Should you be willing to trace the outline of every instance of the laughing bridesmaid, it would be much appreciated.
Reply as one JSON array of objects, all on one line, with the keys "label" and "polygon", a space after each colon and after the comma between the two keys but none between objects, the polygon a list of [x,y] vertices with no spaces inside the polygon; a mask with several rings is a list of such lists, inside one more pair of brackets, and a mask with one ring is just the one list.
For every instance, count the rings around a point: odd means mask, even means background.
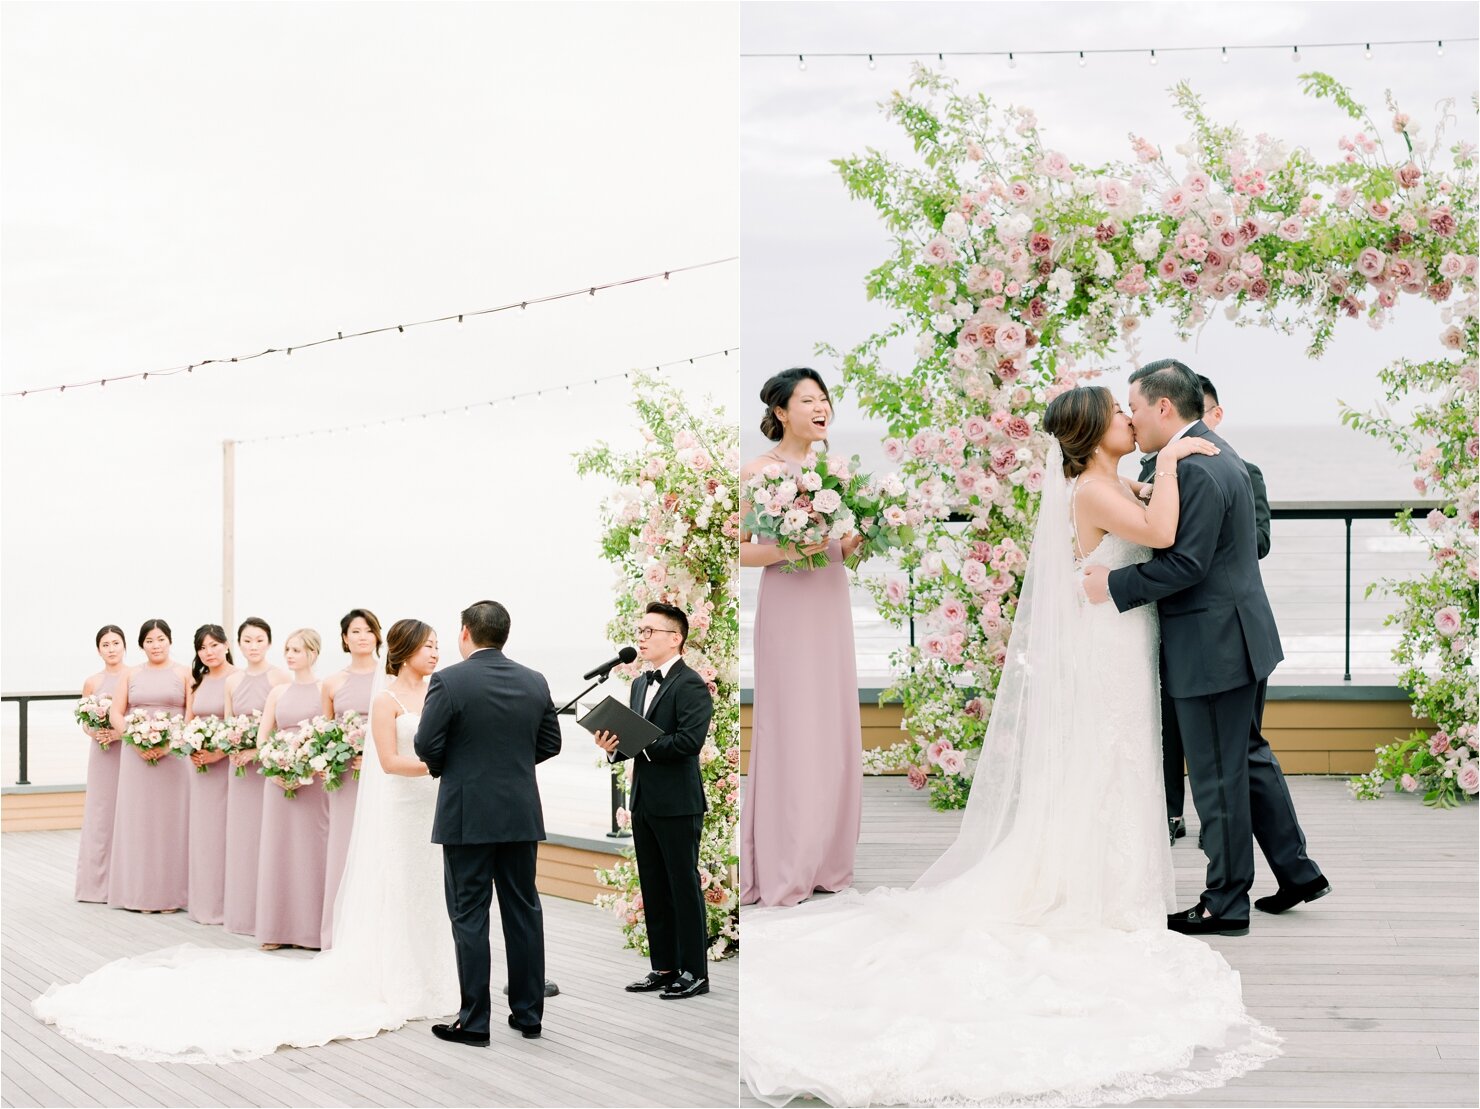
[{"label": "laughing bridesmaid", "polygon": [[[352,657],[346,669],[326,679],[323,684],[323,714],[342,720],[349,711],[358,712],[368,729],[370,705],[382,640],[381,624],[369,609],[359,608],[350,611],[340,621],[342,649]],[[358,783],[354,776],[361,764],[357,757],[335,790],[328,792],[329,834],[321,931],[321,949],[328,950],[331,946],[333,909],[347,857],[354,815]]]},{"label": "laughing bridesmaid", "polygon": [[[257,772],[255,747],[231,755],[232,770],[227,791],[226,861],[223,906],[224,926],[228,932],[245,935],[255,934],[256,892],[265,781]],[[238,646],[247,665],[227,678],[225,712],[232,717],[262,712],[272,688],[293,681],[291,674],[267,664],[267,653],[271,644],[271,630],[266,621],[258,617],[248,617],[238,628]]]},{"label": "laughing bridesmaid", "polygon": [[[295,786],[294,796],[288,797],[279,777],[259,779],[264,790],[256,898],[255,936],[265,950],[294,946],[314,950],[320,945],[328,824],[328,804],[322,781],[317,775],[309,784]],[[303,628],[286,638],[284,654],[293,682],[272,688],[264,708],[258,737],[297,727],[322,712],[322,689],[312,670],[322,647],[318,632]]]},{"label": "laughing bridesmaid", "polygon": [[[120,752],[119,780],[108,881],[108,905],[142,912],[174,912],[188,905],[190,767],[184,759],[172,757],[162,748],[147,753],[132,747]],[[172,634],[166,621],[154,619],[144,622],[137,640],[147,656],[145,665],[133,669],[118,684],[110,714],[114,728],[122,733],[125,716],[132,710],[159,711],[187,716],[191,707],[190,672],[170,658]]]},{"label": "laughing bridesmaid", "polygon": [[[76,901],[105,903],[107,899],[108,864],[112,837],[122,743],[113,727],[94,729],[84,727],[83,731],[92,739],[87,772],[84,811],[80,840],[75,889]],[[105,667],[87,679],[82,686],[82,696],[113,696],[120,681],[125,679],[128,671],[125,665],[126,637],[120,627],[108,625],[99,630],[95,638],[95,647]]]},{"label": "laughing bridesmaid", "polygon": [[[224,919],[224,897],[230,765],[224,752],[197,752],[189,757],[195,772],[191,775],[188,897],[190,918],[202,924],[222,924]],[[205,717],[226,718],[226,682],[236,671],[223,627],[210,623],[195,630],[193,643],[191,719]]]}]

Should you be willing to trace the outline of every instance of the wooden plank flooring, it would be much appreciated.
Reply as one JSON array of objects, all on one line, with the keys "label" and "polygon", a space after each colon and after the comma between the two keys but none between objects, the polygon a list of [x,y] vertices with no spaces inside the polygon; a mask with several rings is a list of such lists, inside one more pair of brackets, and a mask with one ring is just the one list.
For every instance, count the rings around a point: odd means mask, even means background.
[{"label": "wooden plank flooring", "polygon": [[[438,1042],[426,1020],[371,1039],[335,1042],[320,1048],[287,1050],[247,1063],[205,1066],[135,1062],[81,1048],[31,1016],[30,1002],[53,981],[73,981],[114,958],[187,942],[222,948],[249,948],[252,941],[175,916],[141,915],[71,900],[77,831],[37,831],[0,836],[3,857],[0,998],[0,1105],[15,1106],[734,1106],[737,1094],[738,960],[711,964],[711,994],[679,1004],[624,992],[621,986],[646,972],[646,960],[620,946],[620,933],[606,914],[591,906],[544,897],[548,972],[563,992],[546,1003],[544,1036],[531,1042],[496,1026],[489,1050]],[[493,955],[497,990],[503,962],[495,908]],[[284,959],[307,958],[308,952],[281,952]]]},{"label": "wooden plank flooring", "polygon": [[[1343,778],[1291,777],[1289,783],[1313,857],[1332,881],[1332,895],[1277,917],[1254,912],[1250,936],[1213,938],[1213,944],[1241,974],[1248,1009],[1284,1036],[1283,1056],[1228,1086],[1178,1101],[1179,1106],[1477,1106],[1477,924],[1477,815],[1477,805],[1443,813],[1426,810],[1410,796],[1360,803],[1349,798]],[[953,841],[960,815],[937,813],[899,777],[869,777],[864,779],[864,810],[855,886],[908,885]],[[1202,888],[1204,858],[1196,846],[1196,818],[1188,799],[1189,836],[1174,849],[1180,905],[1192,905]],[[1255,885],[1256,897],[1275,888],[1261,855]],[[761,1105],[742,1090],[742,1106]]]}]

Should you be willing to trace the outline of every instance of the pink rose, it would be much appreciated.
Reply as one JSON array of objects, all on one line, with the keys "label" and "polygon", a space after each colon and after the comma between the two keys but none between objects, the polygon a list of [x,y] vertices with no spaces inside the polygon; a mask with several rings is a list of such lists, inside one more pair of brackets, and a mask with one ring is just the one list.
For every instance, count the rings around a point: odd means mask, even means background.
[{"label": "pink rose", "polygon": [[1034,233],[1030,239],[1030,249],[1033,254],[1042,256],[1049,254],[1053,246],[1053,239],[1048,235],[1041,233]]},{"label": "pink rose", "polygon": [[1190,202],[1188,191],[1181,187],[1175,187],[1168,190],[1162,197],[1162,209],[1165,213],[1179,217],[1185,214],[1188,210]]},{"label": "pink rose", "polygon": [[907,587],[905,579],[897,577],[892,577],[887,580],[885,590],[886,598],[890,604],[897,606],[905,602],[907,595]]},{"label": "pink rose", "polygon": [[961,773],[966,767],[965,757],[961,752],[954,750],[946,750],[938,761],[942,771],[948,775],[956,775]]},{"label": "pink rose", "polygon": [[1381,251],[1369,246],[1361,251],[1356,261],[1356,269],[1364,276],[1370,279],[1376,278],[1381,275],[1387,263],[1387,257]]},{"label": "pink rose", "polygon": [[938,235],[925,245],[923,254],[925,262],[937,266],[944,266],[956,260],[957,254],[950,240],[943,235]]},{"label": "pink rose", "polygon": [[972,698],[966,704],[963,710],[967,716],[977,719],[983,719],[985,716],[985,709],[984,702],[979,698]]},{"label": "pink rose", "polygon": [[1409,774],[1406,773],[1401,776],[1400,783],[1401,788],[1405,791],[1412,792],[1416,790],[1418,786],[1417,781]]},{"label": "pink rose", "polygon": [[1434,625],[1436,633],[1446,638],[1451,637],[1459,631],[1461,624],[1461,618],[1458,609],[1454,606],[1445,606],[1434,613]]},{"label": "pink rose", "polygon": [[939,607],[938,616],[949,625],[956,626],[963,624],[967,617],[967,610],[965,605],[959,600],[955,598],[949,598]]},{"label": "pink rose", "polygon": [[1440,339],[1442,345],[1448,349],[1459,350],[1463,349],[1464,343],[1464,332],[1457,326],[1451,324],[1441,332]]},{"label": "pink rose", "polygon": [[962,573],[962,579],[969,588],[979,591],[985,588],[988,580],[987,568],[984,561],[974,558],[966,560],[963,564]]},{"label": "pink rose", "polygon": [[1419,184],[1422,178],[1422,174],[1419,168],[1411,160],[1395,172],[1399,183],[1404,188],[1412,188]]},{"label": "pink rose", "polygon": [[922,790],[925,786],[927,782],[927,772],[921,767],[911,765],[908,770],[908,780],[911,787],[916,790]]},{"label": "pink rose", "polygon": [[1008,197],[1016,204],[1023,206],[1031,204],[1035,198],[1035,194],[1032,188],[1023,181],[1015,181],[1008,186]]},{"label": "pink rose", "polygon": [[1036,464],[1030,468],[1024,483],[1029,492],[1036,493],[1041,492],[1045,478],[1045,470],[1040,466]]},{"label": "pink rose", "polygon": [[1002,446],[993,451],[990,464],[992,469],[999,474],[1005,474],[1016,467],[1016,448],[1012,446]]},{"label": "pink rose", "polygon": [[1473,795],[1480,791],[1480,763],[1472,762],[1464,763],[1459,769],[1456,779],[1461,788],[1467,793]]},{"label": "pink rose", "polygon": [[1456,280],[1464,276],[1465,272],[1465,260],[1460,256],[1452,252],[1446,253],[1439,267],[1440,273],[1445,279]]},{"label": "pink rose", "polygon": [[970,443],[979,444],[989,435],[990,426],[984,418],[978,415],[974,415],[967,418],[964,424],[963,429],[966,438]]},{"label": "pink rose", "polygon": [[1304,237],[1304,225],[1302,220],[1297,217],[1290,217],[1280,223],[1277,229],[1278,238],[1291,242],[1298,241]]},{"label": "pink rose", "polygon": [[1014,416],[1009,420],[1005,429],[1007,435],[1011,438],[1025,442],[1031,435],[1031,426],[1024,417]]},{"label": "pink rose", "polygon": [[883,444],[884,452],[887,458],[893,462],[897,462],[903,459],[905,454],[904,446],[899,439],[891,437],[885,440]]},{"label": "pink rose", "polygon": [[1380,200],[1370,200],[1367,205],[1367,213],[1374,219],[1380,221],[1386,221],[1389,217],[1391,213],[1391,206]]},{"label": "pink rose", "polygon": [[932,742],[928,747],[926,753],[929,764],[939,765],[944,754],[952,749],[952,742],[948,739],[942,739]]},{"label": "pink rose", "polygon": [[1456,232],[1457,223],[1447,205],[1440,207],[1431,214],[1429,220],[1429,226],[1437,234],[1443,237],[1450,237]]},{"label": "pink rose", "polygon": [[1449,750],[1451,745],[1450,737],[1444,731],[1438,731],[1430,738],[1429,751],[1432,756],[1437,757],[1441,756]]},{"label": "pink rose", "polygon": [[998,350],[1010,356],[1015,355],[1023,351],[1026,345],[1026,332],[1022,325],[1014,321],[1010,321],[998,327],[995,336],[995,345]]},{"label": "pink rose", "polygon": [[1126,186],[1123,182],[1113,179],[1100,179],[1097,183],[1097,193],[1102,204],[1109,209],[1119,208],[1125,203],[1127,196]]}]

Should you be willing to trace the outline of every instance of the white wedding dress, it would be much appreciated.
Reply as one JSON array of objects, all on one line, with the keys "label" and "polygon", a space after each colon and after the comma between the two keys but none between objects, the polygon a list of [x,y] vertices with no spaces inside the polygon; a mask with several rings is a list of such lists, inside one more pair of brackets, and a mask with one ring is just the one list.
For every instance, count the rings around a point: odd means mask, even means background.
[{"label": "white wedding dress", "polygon": [[[337,1039],[370,1037],[413,1020],[456,1013],[460,1003],[450,924],[445,909],[440,849],[429,841],[438,784],[430,778],[385,774],[371,744],[365,751],[346,871],[335,904],[334,948],[305,961],[256,951],[227,951],[185,945],[111,962],[75,984],[54,985],[32,1003],[35,1014],[83,1046],[139,1060],[196,1063],[224,1063],[262,1057],[283,1046],[310,1047]],[[396,751],[412,759],[417,717],[405,711],[396,718]]]},{"label": "white wedding dress", "polygon": [[[1166,914],[1175,908],[1161,771],[1157,617],[1154,605],[1127,611],[1085,603],[1075,569],[1090,562],[1116,568],[1149,559],[1149,550],[1110,535],[1079,565],[1071,557],[1068,483],[1048,482],[1004,670],[959,838],[913,887],[851,892],[788,909],[744,910],[745,967],[741,1002],[741,1075],[755,1096],[776,1106],[802,1094],[844,1107],[879,1104],[1094,1105],[1180,1095],[1223,1083],[1278,1054],[1278,1038],[1244,1011],[1238,974],[1206,942],[1167,931]],[[1047,467],[1060,474],[1056,444]]]}]

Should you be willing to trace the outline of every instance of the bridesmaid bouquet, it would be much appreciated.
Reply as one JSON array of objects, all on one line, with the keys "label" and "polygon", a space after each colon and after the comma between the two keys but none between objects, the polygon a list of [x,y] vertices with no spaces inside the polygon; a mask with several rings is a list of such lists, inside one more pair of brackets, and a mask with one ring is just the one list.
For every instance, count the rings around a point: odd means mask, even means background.
[{"label": "bridesmaid bouquet", "polygon": [[[855,529],[856,521],[846,497],[850,484],[856,479],[847,463],[832,460],[827,454],[812,454],[803,466],[801,474],[794,477],[786,467],[778,463],[771,463],[746,483],[752,507],[744,522],[744,527],[755,534],[772,539],[781,545],[800,547],[841,538]],[[828,565],[827,552],[818,552],[787,563],[782,570],[817,569]]]},{"label": "bridesmaid bouquet", "polygon": [[[167,750],[173,746],[183,726],[182,714],[172,714],[162,711],[133,710],[124,718],[124,727],[121,737],[123,741],[144,751]],[[157,760],[149,760],[150,767],[156,765]]]},{"label": "bridesmaid bouquet", "polygon": [[[255,748],[261,719],[261,710],[246,714],[239,714],[226,719],[225,724],[227,731],[227,745],[224,749],[228,755]],[[234,776],[243,777],[247,774],[245,764],[234,767]]]},{"label": "bridesmaid bouquet", "polygon": [[312,756],[312,721],[297,729],[279,729],[266,742],[258,743],[260,771],[265,777],[282,779],[286,784],[283,790],[285,799],[294,799],[296,788],[312,784],[315,768],[309,764]]},{"label": "bridesmaid bouquet", "polygon": [[[183,758],[203,751],[229,753],[231,749],[229,726],[226,721],[213,715],[195,717],[186,723],[171,743],[172,753]],[[195,766],[196,773],[208,773],[209,765]]]},{"label": "bridesmaid bouquet", "polygon": [[865,475],[857,487],[850,490],[848,502],[857,520],[856,529],[864,541],[846,561],[849,569],[856,569],[863,559],[913,544],[915,536],[914,524],[919,522],[920,514],[910,508],[906,488],[897,474],[889,473],[878,479]]},{"label": "bridesmaid bouquet", "polygon": [[[347,713],[342,721],[337,718],[315,717],[309,724],[313,734],[309,742],[313,749],[309,762],[314,770],[323,773],[326,791],[338,791],[344,784],[343,773],[362,751],[365,728],[359,713],[351,711]],[[357,770],[353,777],[359,778]]]},{"label": "bridesmaid bouquet", "polygon": [[[74,719],[83,726],[95,730],[110,728],[109,711],[113,700],[109,696],[95,694],[82,697],[74,709]],[[109,742],[100,742],[102,750],[108,750]]]}]

